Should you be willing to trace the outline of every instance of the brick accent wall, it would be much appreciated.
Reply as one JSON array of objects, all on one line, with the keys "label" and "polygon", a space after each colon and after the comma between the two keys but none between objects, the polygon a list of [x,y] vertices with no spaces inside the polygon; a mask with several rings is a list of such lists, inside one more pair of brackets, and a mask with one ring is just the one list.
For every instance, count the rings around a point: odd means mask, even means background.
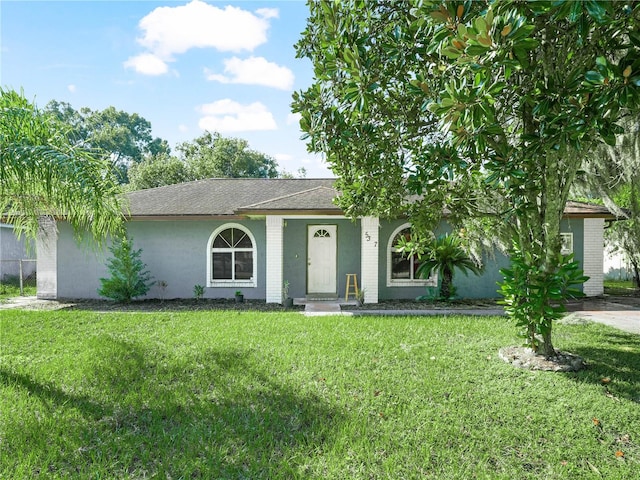
[{"label": "brick accent wall", "polygon": [[280,216],[266,216],[266,303],[282,303],[283,274],[283,218]]},{"label": "brick accent wall", "polygon": [[604,278],[604,237],[604,219],[598,218],[586,218],[584,221],[584,236],[583,269],[585,274],[591,278],[583,285],[585,295],[590,296],[596,296],[604,294],[603,282]]},{"label": "brick accent wall", "polygon": [[376,217],[362,217],[361,222],[361,286],[365,291],[365,303],[378,303],[378,268],[379,260],[378,252],[380,247],[379,238],[379,219]]}]

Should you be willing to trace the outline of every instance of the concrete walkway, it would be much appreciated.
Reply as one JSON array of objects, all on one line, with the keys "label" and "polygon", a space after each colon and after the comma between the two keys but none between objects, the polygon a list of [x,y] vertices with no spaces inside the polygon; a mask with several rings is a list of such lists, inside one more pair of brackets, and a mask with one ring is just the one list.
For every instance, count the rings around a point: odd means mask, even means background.
[{"label": "concrete walkway", "polygon": [[[445,315],[497,316],[505,314],[503,308],[477,309],[436,309],[414,310],[341,310],[339,301],[300,301],[305,304],[305,316],[340,315],[349,316],[382,315],[391,316],[422,316]],[[599,310],[580,310],[571,312],[565,317],[567,321],[574,321],[579,319],[601,323],[631,333],[640,334],[640,309],[623,305],[604,302]]]}]

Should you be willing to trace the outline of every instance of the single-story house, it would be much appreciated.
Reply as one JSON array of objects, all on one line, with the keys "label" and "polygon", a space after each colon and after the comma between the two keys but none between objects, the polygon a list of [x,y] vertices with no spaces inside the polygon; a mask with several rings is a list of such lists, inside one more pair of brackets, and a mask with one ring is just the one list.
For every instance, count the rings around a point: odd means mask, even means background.
[{"label": "single-story house", "polygon": [[[435,285],[436,277],[426,280],[415,277],[416,259],[403,257],[394,247],[397,238],[407,233],[410,226],[406,219],[385,220],[374,217],[350,219],[332,202],[337,194],[332,179],[209,179],[128,193],[130,213],[127,229],[136,249],[142,249],[141,258],[156,281],[146,298],[192,298],[195,285],[203,285],[206,298],[231,298],[238,289],[249,299],[261,299],[274,303],[282,302],[283,286],[288,281],[290,297],[344,297],[347,274],[356,274],[359,288],[364,288],[367,303],[376,303],[380,300],[414,298],[426,293],[425,287]],[[88,243],[78,244],[68,223],[59,221],[48,226],[50,232],[38,240],[38,297],[43,298],[97,298],[101,277],[109,277],[105,262],[111,254],[106,249],[98,251]],[[562,225],[565,250],[574,252],[590,279],[583,287],[587,295],[603,294],[603,233],[605,218],[610,218],[610,213],[601,207],[571,202],[567,207]],[[485,298],[498,296],[496,282],[502,279],[498,270],[508,264],[508,259],[500,254],[486,259],[482,277],[455,275],[454,284],[460,297]]]}]

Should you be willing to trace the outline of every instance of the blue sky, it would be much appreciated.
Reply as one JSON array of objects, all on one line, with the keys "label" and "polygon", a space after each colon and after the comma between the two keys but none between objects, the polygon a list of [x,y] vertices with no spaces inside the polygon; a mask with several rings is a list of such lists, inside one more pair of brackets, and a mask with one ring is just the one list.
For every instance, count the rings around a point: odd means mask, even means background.
[{"label": "blue sky", "polygon": [[307,153],[296,118],[290,113],[291,93],[311,85],[312,67],[309,61],[295,58],[294,46],[305,26],[308,8],[303,1],[240,1],[232,2],[204,1],[4,1],[0,4],[1,26],[1,59],[0,82],[3,87],[21,89],[42,108],[51,100],[69,102],[76,110],[86,106],[96,111],[111,106],[130,113],[138,113],[152,123],[153,135],[168,140],[172,148],[181,141],[189,141],[202,134],[205,129],[248,140],[251,148],[269,154],[277,160],[281,168],[293,173],[300,167],[306,168],[308,178],[333,176],[320,157]]}]

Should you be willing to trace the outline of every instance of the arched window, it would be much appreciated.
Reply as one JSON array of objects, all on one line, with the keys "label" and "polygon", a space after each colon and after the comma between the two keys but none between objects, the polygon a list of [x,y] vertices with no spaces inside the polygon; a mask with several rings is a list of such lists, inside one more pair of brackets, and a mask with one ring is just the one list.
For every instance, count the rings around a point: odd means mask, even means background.
[{"label": "arched window", "polygon": [[419,261],[416,255],[408,255],[398,250],[396,246],[398,242],[401,238],[410,239],[411,230],[409,224],[404,224],[394,231],[390,238],[387,250],[387,286],[437,286],[437,276],[433,274],[427,279],[419,278],[416,274],[419,265]]},{"label": "arched window", "polygon": [[238,224],[227,224],[214,231],[209,240],[207,249],[208,255],[208,287],[256,287],[256,243],[250,231]]}]

